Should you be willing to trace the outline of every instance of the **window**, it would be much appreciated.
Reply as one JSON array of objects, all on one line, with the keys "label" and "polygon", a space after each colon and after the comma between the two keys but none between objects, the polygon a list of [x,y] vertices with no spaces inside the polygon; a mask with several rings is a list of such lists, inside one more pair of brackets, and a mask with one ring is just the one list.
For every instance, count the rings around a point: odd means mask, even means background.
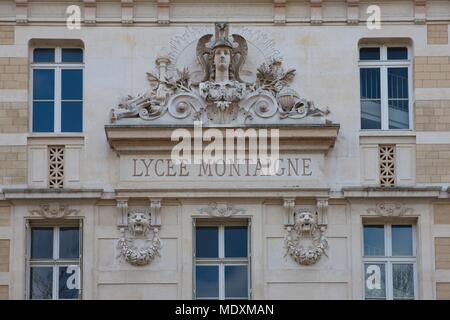
[{"label": "window", "polygon": [[34,48],[32,58],[32,132],[81,132],[83,127],[83,50],[79,48]]},{"label": "window", "polygon": [[415,299],[417,295],[416,284],[416,268],[415,229],[414,225],[408,224],[365,224],[363,228],[363,233],[364,251],[363,255],[364,281],[364,295],[365,299]]},{"label": "window", "polygon": [[195,282],[194,297],[197,299],[249,299],[250,295],[249,245],[249,228],[246,222],[238,223],[238,222],[223,224],[209,224],[198,222],[195,231],[195,251],[194,255],[195,273],[194,272]]},{"label": "window", "polygon": [[81,294],[80,287],[81,282],[80,273],[81,241],[80,228],[78,221],[74,224],[70,224],[62,226],[40,225],[32,226],[30,232],[29,255],[29,299],[79,299]]},{"label": "window", "polygon": [[399,129],[409,129],[411,121],[411,99],[410,95],[411,91],[411,64],[409,58],[409,51],[407,47],[383,46],[377,47],[362,47],[359,52],[360,56],[360,93],[361,115],[361,129],[376,129],[380,130]]}]

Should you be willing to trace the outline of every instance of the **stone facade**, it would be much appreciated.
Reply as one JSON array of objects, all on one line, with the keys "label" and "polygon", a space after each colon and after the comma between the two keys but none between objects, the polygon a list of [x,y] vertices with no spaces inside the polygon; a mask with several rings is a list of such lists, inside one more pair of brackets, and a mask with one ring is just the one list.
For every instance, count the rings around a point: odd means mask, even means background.
[{"label": "stone facade", "polygon": [[450,169],[449,165],[450,157],[450,145],[440,144],[429,144],[425,145],[419,144],[416,146],[417,158],[416,166],[417,172],[417,182],[434,183],[450,183]]},{"label": "stone facade", "polygon": [[28,89],[28,58],[6,57],[0,57],[0,89]]},{"label": "stone facade", "polygon": [[415,88],[446,88],[450,87],[450,62],[448,56],[416,56],[414,60],[414,68]]},{"label": "stone facade", "polygon": [[442,300],[450,300],[450,283],[437,283],[436,286],[437,295],[437,299]]},{"label": "stone facade", "polygon": [[28,133],[28,107],[27,103],[23,102],[2,102],[0,105],[0,133]]},{"label": "stone facade", "polygon": [[0,149],[0,169],[2,180],[2,185],[6,185],[27,184],[27,152],[26,147],[22,146],[2,146]]},{"label": "stone facade", "polygon": [[0,272],[9,272],[10,258],[10,240],[0,240]]},{"label": "stone facade", "polygon": [[435,251],[436,259],[436,269],[441,270],[450,270],[450,238],[446,237],[437,237],[439,238],[435,238],[436,252]]},{"label": "stone facade", "polygon": [[415,129],[418,131],[450,131],[450,100],[430,100],[426,101],[415,101]]},{"label": "stone facade", "polygon": [[0,45],[13,45],[14,43],[14,35],[15,27],[11,25],[0,25]]},{"label": "stone facade", "polygon": [[[74,1],[22,1],[0,0],[0,299],[29,299],[30,228],[34,226],[78,226],[83,229],[81,277],[82,299],[193,299],[195,295],[195,226],[202,223],[248,224],[250,231],[250,299],[364,299],[366,282],[363,234],[363,224],[412,223],[417,251],[413,258],[415,299],[450,299],[450,62],[448,38],[450,3],[441,1],[371,1],[381,7],[382,29],[366,28],[368,2],[360,1],[190,1],[75,1],[82,11],[81,30],[70,30],[65,23],[67,6]],[[300,171],[291,163],[285,167],[298,175],[265,176],[221,174],[185,175],[168,161],[175,142],[170,139],[174,129],[182,128],[194,136],[194,116],[210,121],[203,129],[212,127],[221,133],[230,128],[278,129],[281,159],[299,159]],[[32,52],[36,47],[75,48],[83,50],[83,132],[32,132]],[[364,45],[407,47],[410,61],[400,62],[410,68],[410,130],[361,130],[360,78],[358,48]],[[393,182],[381,185],[380,147],[393,146],[386,170]],[[141,231],[131,228],[129,215],[137,212],[151,220]],[[227,68],[216,68],[216,46],[233,56]],[[313,249],[286,248],[310,232]],[[246,113],[232,118],[222,112],[241,105]],[[297,221],[307,213],[315,223],[302,224]],[[131,247],[147,240],[142,253]],[[251,96],[245,103],[241,89],[248,90]],[[230,21],[229,26],[213,24],[219,21]],[[219,87],[226,98],[214,94]],[[165,82],[170,71],[177,76]]]},{"label": "stone facade", "polygon": [[437,224],[445,224],[450,225],[450,213],[449,215],[450,209],[450,205],[448,204],[436,204],[434,207],[434,223]]},{"label": "stone facade", "polygon": [[443,45],[448,44],[448,24],[430,24],[428,25],[427,26],[427,43],[431,45]]}]

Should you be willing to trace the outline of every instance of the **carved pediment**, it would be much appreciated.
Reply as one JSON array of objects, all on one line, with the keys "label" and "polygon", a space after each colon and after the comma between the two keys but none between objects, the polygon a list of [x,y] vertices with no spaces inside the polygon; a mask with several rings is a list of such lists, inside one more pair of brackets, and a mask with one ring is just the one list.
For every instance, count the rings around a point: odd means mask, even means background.
[{"label": "carved pediment", "polygon": [[[206,125],[241,125],[264,124],[324,124],[328,123],[325,117],[329,112],[316,107],[313,102],[302,97],[290,86],[296,75],[296,69],[285,69],[279,56],[266,57],[264,62],[250,72],[255,74],[255,80],[250,81],[244,74],[250,71],[244,68],[244,64],[249,58],[249,46],[245,37],[237,33],[230,35],[228,23],[215,23],[215,34],[205,34],[198,39],[195,51],[197,65],[187,65],[178,70],[171,56],[163,56],[156,59],[156,73],[147,73],[150,86],[147,91],[137,96],[125,96],[117,107],[111,110],[111,122],[115,124],[130,124],[134,125],[146,123],[157,125],[191,124],[195,121],[201,121]],[[194,78],[189,70],[199,67],[203,70]]]}]

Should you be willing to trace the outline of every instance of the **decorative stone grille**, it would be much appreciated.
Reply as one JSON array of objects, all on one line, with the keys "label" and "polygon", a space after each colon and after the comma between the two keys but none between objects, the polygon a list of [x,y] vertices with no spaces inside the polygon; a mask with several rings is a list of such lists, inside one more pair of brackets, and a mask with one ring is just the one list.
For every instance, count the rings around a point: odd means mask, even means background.
[{"label": "decorative stone grille", "polygon": [[64,176],[64,146],[49,146],[49,184],[49,188],[54,189],[58,189],[63,188]]},{"label": "decorative stone grille", "polygon": [[379,152],[380,174],[380,185],[384,187],[391,187],[395,185],[395,146],[389,145],[379,145]]}]

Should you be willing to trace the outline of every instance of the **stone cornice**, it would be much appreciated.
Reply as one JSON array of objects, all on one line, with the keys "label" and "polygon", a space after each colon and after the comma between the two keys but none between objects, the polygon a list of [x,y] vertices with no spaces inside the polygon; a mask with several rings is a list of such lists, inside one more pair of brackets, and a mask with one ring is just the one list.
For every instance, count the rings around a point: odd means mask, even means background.
[{"label": "stone cornice", "polygon": [[447,198],[449,195],[447,191],[443,191],[441,187],[394,187],[390,188],[376,187],[352,187],[342,188],[343,198],[410,198]]},{"label": "stone cornice", "polygon": [[[193,132],[193,126],[160,126],[106,125],[105,128],[106,135],[111,147],[119,153],[126,153],[140,151],[170,151],[177,142],[171,141],[171,135],[174,129],[183,128]],[[279,129],[280,147],[280,151],[302,151],[321,152],[325,153],[334,146],[339,130],[339,125],[334,124],[326,125],[277,125],[237,126],[229,128],[225,127],[204,127],[203,130],[211,128],[217,128],[225,133],[226,129],[240,128],[245,129],[250,128]]]}]

